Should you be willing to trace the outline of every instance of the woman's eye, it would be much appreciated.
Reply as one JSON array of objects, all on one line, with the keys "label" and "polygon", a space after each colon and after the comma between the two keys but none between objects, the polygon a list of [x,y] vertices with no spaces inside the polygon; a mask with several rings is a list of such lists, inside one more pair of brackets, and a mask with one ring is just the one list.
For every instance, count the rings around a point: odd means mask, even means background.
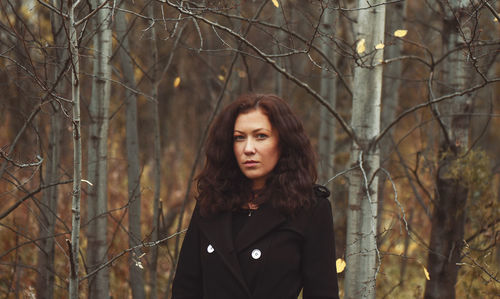
[{"label": "woman's eye", "polygon": [[265,134],[257,134],[257,139],[266,139],[268,136]]},{"label": "woman's eye", "polygon": [[244,136],[240,135],[236,135],[233,137],[234,141],[239,141],[244,140]]}]

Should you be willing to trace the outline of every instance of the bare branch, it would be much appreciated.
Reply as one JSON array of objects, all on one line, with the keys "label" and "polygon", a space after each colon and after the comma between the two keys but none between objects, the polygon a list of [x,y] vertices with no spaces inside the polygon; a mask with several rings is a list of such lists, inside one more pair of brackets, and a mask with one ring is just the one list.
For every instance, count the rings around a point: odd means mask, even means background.
[{"label": "bare branch", "polygon": [[122,252],[110,259],[105,263],[101,265],[93,271],[84,276],[79,279],[79,283],[93,276],[98,272],[106,267],[107,267],[111,265],[117,260],[127,253],[142,248],[144,248],[156,246],[178,235],[185,233],[188,229],[184,229],[158,241],[150,242],[143,243],[130,248],[128,248],[122,251]]},{"label": "bare branch", "polygon": [[63,17],[64,18],[68,19],[70,17],[66,14],[65,14],[60,10],[53,6],[49,3],[42,0],[37,0],[37,2],[43,6],[47,7],[49,9],[56,14]]},{"label": "bare branch", "polygon": [[43,186],[39,186],[38,188],[26,195],[15,203],[5,211],[4,212],[0,214],[0,220],[4,218],[10,214],[13,211],[26,200],[30,198],[41,191],[45,189],[53,186],[71,183],[74,181],[70,180],[66,180],[68,181],[64,181],[51,184]]},{"label": "bare branch", "polygon": [[337,119],[341,126],[350,137],[357,143],[359,143],[355,133],[348,123],[344,119],[329,103],[308,84],[299,79],[284,68],[277,64],[277,62],[271,58],[259,48],[252,43],[247,39],[231,29],[216,22],[212,21],[192,12],[191,11],[168,0],[165,0],[167,4],[182,13],[193,17],[204,22],[205,23],[220,29],[228,33],[236,38],[252,49],[254,51],[269,64],[275,69],[315,98],[317,100]]}]

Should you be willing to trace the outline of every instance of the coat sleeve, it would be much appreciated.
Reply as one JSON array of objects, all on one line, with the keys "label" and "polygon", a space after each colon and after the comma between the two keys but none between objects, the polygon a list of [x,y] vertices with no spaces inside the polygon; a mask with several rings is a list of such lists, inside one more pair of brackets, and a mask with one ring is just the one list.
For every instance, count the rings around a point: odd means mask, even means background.
[{"label": "coat sleeve", "polygon": [[303,299],[328,299],[339,298],[336,268],[335,249],[334,233],[332,212],[330,202],[325,198],[320,197],[309,219],[309,223],[306,230],[305,239],[303,247],[302,270],[302,275],[304,284],[303,295]]},{"label": "coat sleeve", "polygon": [[174,280],[173,279],[172,292],[172,299],[197,299],[202,298],[202,278],[200,254],[200,242],[199,219],[199,214],[198,207],[196,207],[193,212],[190,223],[183,242],[180,253]]}]

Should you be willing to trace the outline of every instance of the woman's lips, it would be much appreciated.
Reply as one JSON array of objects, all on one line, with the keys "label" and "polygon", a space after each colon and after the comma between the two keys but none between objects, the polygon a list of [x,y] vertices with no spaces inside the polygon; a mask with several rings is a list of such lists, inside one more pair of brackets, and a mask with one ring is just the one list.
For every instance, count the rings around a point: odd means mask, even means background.
[{"label": "woman's lips", "polygon": [[252,160],[248,160],[250,161],[245,161],[244,164],[246,167],[255,167],[259,162]]}]

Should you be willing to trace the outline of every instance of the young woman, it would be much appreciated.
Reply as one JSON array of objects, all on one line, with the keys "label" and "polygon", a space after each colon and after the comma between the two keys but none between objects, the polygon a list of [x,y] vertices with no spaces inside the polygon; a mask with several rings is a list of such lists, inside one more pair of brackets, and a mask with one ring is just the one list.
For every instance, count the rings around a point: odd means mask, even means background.
[{"label": "young woman", "polygon": [[251,94],[242,96],[223,109],[211,128],[206,144],[206,164],[197,179],[198,191],[197,204],[182,246],[172,290],[173,299],[195,298],[200,299],[296,299],[303,288],[303,299],[338,298],[333,223],[328,189],[314,184],[316,177],[314,153],[301,123],[284,100],[274,95]]}]

